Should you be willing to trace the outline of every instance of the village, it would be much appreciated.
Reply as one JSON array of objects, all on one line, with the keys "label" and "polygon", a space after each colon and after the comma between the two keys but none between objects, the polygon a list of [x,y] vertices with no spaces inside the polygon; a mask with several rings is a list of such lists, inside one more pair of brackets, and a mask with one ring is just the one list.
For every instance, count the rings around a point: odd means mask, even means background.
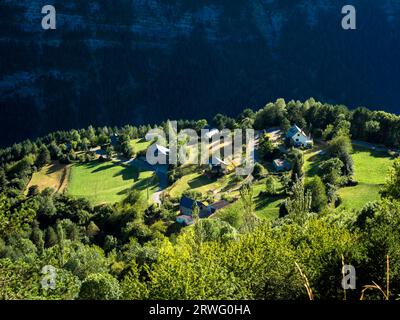
[{"label": "village", "polygon": [[[308,149],[313,147],[313,139],[295,124],[285,135],[280,129],[273,129],[262,131],[256,133],[255,148],[255,157],[256,163],[261,162],[267,167],[272,167],[271,174],[278,175],[283,174],[291,170],[291,164],[285,155],[290,147]],[[180,214],[177,218],[177,222],[184,225],[189,225],[193,224],[193,211],[198,206],[200,219],[209,218],[216,214],[220,210],[230,205],[231,202],[221,199],[208,205],[204,203],[183,195],[180,201],[179,210]],[[222,177],[229,176],[236,167],[233,159],[222,159],[212,154],[215,149],[211,151],[209,167],[204,172],[208,177],[221,179]],[[271,140],[277,147],[281,151],[280,158],[273,159],[272,163],[266,163],[259,158],[258,151],[259,141],[261,137]],[[237,191],[242,183],[248,181],[255,179],[251,173],[249,176],[243,179],[240,184],[229,190],[237,196],[232,198],[234,203],[238,198]],[[218,135],[218,129],[212,129],[213,134]]]},{"label": "village", "polygon": [[[255,131],[251,147],[254,168],[251,173],[244,176],[237,174],[237,169],[243,166],[242,160],[246,158],[249,145],[244,145],[242,157],[237,158],[233,155],[225,155],[225,150],[232,150],[233,139],[215,128],[207,127],[204,134],[197,139],[211,141],[205,152],[193,141],[185,145],[184,162],[179,164],[167,164],[171,153],[170,146],[165,139],[146,139],[144,134],[132,140],[120,142],[123,138],[119,132],[114,132],[107,137],[103,137],[97,146],[92,146],[88,151],[73,152],[74,145],[68,142],[65,146],[67,152],[74,153],[79,162],[65,165],[57,162],[50,164],[34,174],[26,190],[37,184],[40,190],[50,187],[59,193],[66,192],[73,197],[86,198],[94,205],[120,202],[130,190],[137,190],[150,206],[165,208],[176,214],[174,220],[176,225],[182,227],[192,226],[197,219],[213,219],[241,210],[240,190],[243,185],[251,183],[252,187],[255,215],[262,219],[275,220],[280,216],[280,209],[286,198],[285,186],[291,175],[293,163],[293,153],[300,152],[304,155],[304,170],[307,181],[317,174],[317,169],[321,162],[329,158],[325,153],[325,143],[319,139],[314,139],[302,128],[294,124],[285,130],[275,127]],[[355,159],[359,185],[339,189],[338,194],[342,200],[339,208],[359,209],[365,202],[366,198],[379,198],[379,188],[384,181],[385,171],[392,161],[389,149],[359,141],[353,141],[353,146],[358,150]],[[371,166],[383,174],[370,181],[367,172]],[[158,158],[166,160],[160,164],[148,159],[149,150]],[[130,156],[126,156],[120,145],[128,146],[136,152]],[[198,157],[209,159],[204,163],[195,163]],[[377,157],[375,153],[385,155]]]}]

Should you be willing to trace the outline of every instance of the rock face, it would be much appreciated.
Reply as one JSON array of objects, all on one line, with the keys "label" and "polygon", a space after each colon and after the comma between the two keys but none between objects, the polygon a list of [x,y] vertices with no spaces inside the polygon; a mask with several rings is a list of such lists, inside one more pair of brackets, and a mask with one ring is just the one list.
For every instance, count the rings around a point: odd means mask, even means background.
[{"label": "rock face", "polygon": [[[328,102],[359,106],[378,107],[394,112],[399,111],[397,95],[400,90],[400,83],[397,79],[400,69],[400,2],[392,0],[352,0],[357,9],[358,31],[344,31],[341,27],[341,8],[345,5],[336,0],[121,0],[116,1],[96,0],[46,0],[1,0],[0,5],[0,132],[2,145],[56,130],[90,125],[118,125],[129,123],[155,122],[169,118],[209,118],[219,112],[234,115],[245,107],[260,107],[266,102],[282,96],[288,99],[305,99],[311,96]],[[41,29],[41,9],[44,4],[53,4],[57,11],[57,30],[47,31]]]}]

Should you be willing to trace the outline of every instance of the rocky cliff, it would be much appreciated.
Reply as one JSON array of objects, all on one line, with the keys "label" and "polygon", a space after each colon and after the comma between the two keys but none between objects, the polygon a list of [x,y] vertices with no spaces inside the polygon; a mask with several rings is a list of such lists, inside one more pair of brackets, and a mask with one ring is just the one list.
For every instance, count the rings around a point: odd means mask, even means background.
[{"label": "rocky cliff", "polygon": [[[398,111],[398,95],[400,83],[397,79],[400,69],[400,0],[354,0],[350,2],[357,7],[358,30],[345,32],[341,27],[341,9],[348,2],[335,0],[121,0],[114,1],[81,0],[1,0],[0,5],[0,132],[2,145],[58,129],[96,125],[117,125],[128,123],[154,122],[168,118],[209,118],[219,112],[234,115],[245,107],[258,107],[278,97],[289,99],[304,99],[311,96],[325,101],[382,108],[394,112]],[[57,10],[57,29],[52,31],[41,29],[41,7],[51,3]]]}]

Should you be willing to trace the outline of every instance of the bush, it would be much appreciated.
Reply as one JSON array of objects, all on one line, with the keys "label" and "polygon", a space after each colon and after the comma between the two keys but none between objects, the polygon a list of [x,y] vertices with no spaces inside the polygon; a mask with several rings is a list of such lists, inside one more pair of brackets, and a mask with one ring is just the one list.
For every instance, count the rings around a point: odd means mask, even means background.
[{"label": "bush", "polygon": [[89,274],[83,282],[79,294],[79,300],[117,300],[121,297],[122,293],[118,282],[115,278],[108,274],[95,273],[97,274]]},{"label": "bush", "polygon": [[258,180],[262,179],[265,175],[267,173],[265,167],[259,163],[256,163],[254,166],[253,173],[253,177]]}]

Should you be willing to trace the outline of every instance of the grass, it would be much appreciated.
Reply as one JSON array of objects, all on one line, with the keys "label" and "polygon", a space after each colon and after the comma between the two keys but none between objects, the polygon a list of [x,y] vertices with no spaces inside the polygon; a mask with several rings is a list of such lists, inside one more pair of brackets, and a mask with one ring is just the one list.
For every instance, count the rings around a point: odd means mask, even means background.
[{"label": "grass", "polygon": [[[354,163],[355,172],[354,179],[360,183],[356,186],[352,187],[341,188],[338,193],[342,200],[342,204],[338,208],[353,209],[359,210],[368,202],[380,199],[379,192],[382,184],[384,184],[388,173],[388,169],[392,166],[393,161],[387,154],[360,147],[354,146],[354,152],[352,156]],[[304,168],[306,175],[306,179],[310,179],[317,174],[318,165],[323,161],[327,159],[327,156],[318,154],[319,150],[311,150],[313,151],[306,152],[304,157],[305,161]]]},{"label": "grass", "polygon": [[360,182],[372,184],[381,184],[385,183],[389,168],[393,165],[393,160],[389,156],[382,153],[372,151],[360,148],[354,148],[354,154],[352,155],[356,170],[355,173],[355,179]]},{"label": "grass", "polygon": [[135,152],[138,153],[144,151],[146,151],[148,148],[152,143],[151,141],[148,141],[144,139],[135,139],[130,141],[131,145],[134,149]]},{"label": "grass", "polygon": [[58,192],[62,192],[67,186],[70,166],[65,165],[58,162],[54,162],[53,164],[48,165],[44,167],[39,171],[34,173],[31,180],[28,185],[27,190],[32,186],[37,185],[41,191],[47,188],[51,188]]},{"label": "grass", "polygon": [[236,185],[232,180],[233,174],[228,175],[218,179],[208,178],[205,174],[197,172],[192,172],[184,176],[177,181],[175,183],[169,190],[170,195],[173,197],[179,197],[187,190],[196,191],[204,194],[211,191],[220,191],[224,192]]},{"label": "grass", "polygon": [[379,196],[380,185],[374,184],[369,184],[361,183],[354,187],[348,187],[340,189],[338,192],[342,200],[342,204],[338,208],[353,209],[359,210],[364,207],[366,203],[379,199],[380,195]]},{"label": "grass", "polygon": [[316,150],[314,149],[306,152],[305,151],[304,158],[304,171],[306,176],[306,180],[310,179],[318,174],[318,168],[319,164],[325,160],[329,158],[325,155],[321,155],[320,152],[324,149],[320,149]]},{"label": "grass", "polygon": [[367,202],[378,200],[380,198],[379,191],[387,176],[389,168],[393,165],[393,160],[385,154],[358,147],[354,149],[353,159],[355,168],[355,180],[359,182],[358,186],[339,189],[339,194],[343,201],[341,207],[339,208],[354,209],[360,210]]},{"label": "grass", "polygon": [[[265,179],[261,180],[253,185],[253,195],[255,206],[255,211],[256,215],[260,218],[264,218],[269,220],[273,220],[279,217],[279,208],[284,199],[282,196],[275,196],[271,197],[260,195],[260,192],[265,191],[266,187],[265,183]],[[282,186],[278,181],[276,187],[278,192],[282,190]]]},{"label": "grass", "polygon": [[[283,201],[283,198],[279,197],[280,196],[274,197],[270,197],[260,196],[255,192],[253,197],[255,206],[254,209],[257,216],[262,219],[273,220],[277,219],[279,216],[279,209],[280,205]],[[229,210],[242,210],[242,204],[240,199],[227,207],[221,210],[221,215],[225,212],[229,212]],[[214,217],[218,217],[219,211]]]},{"label": "grass", "polygon": [[71,167],[71,171],[68,188],[68,193],[73,196],[78,197],[85,197],[94,204],[111,203],[120,201],[125,197],[126,193],[129,189],[134,188],[140,191],[147,199],[147,187],[149,184],[149,196],[157,190],[157,182],[152,171],[145,171],[133,166],[123,166],[117,163],[109,162],[92,161],[86,164],[76,164]]},{"label": "grass", "polygon": [[[265,191],[265,179],[264,179],[253,184],[253,192],[254,206],[255,213],[260,219],[274,220],[279,217],[279,208],[281,203],[283,202],[284,198],[280,196],[271,197],[260,195],[260,191]],[[241,201],[240,199],[235,202],[229,206],[220,211],[223,212],[229,212],[229,210],[240,210],[242,205]],[[234,192],[229,194],[234,197],[241,198],[238,190]],[[278,192],[282,187],[281,185],[277,185]],[[215,217],[218,217],[218,213],[217,213]]]}]

